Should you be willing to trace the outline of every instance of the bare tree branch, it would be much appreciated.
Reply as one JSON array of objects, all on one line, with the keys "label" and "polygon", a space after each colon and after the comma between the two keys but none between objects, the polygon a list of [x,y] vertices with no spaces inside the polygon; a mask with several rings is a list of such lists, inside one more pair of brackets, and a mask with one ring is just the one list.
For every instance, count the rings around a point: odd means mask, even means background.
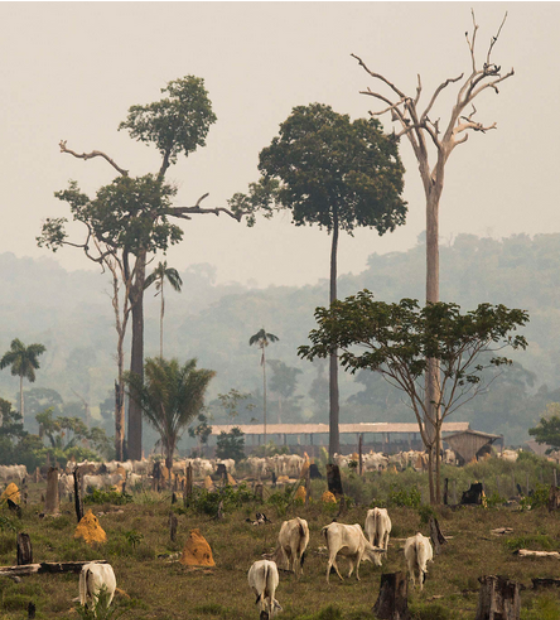
[{"label": "bare tree branch", "polygon": [[91,159],[95,157],[102,157],[116,169],[120,174],[124,176],[128,176],[129,172],[123,169],[116,164],[109,156],[104,153],[100,151],[95,150],[89,153],[85,153],[79,154],[72,150],[67,148],[66,143],[67,145],[67,140],[62,140],[59,142],[59,146],[62,153],[67,153],[73,155],[74,157],[86,160]]}]

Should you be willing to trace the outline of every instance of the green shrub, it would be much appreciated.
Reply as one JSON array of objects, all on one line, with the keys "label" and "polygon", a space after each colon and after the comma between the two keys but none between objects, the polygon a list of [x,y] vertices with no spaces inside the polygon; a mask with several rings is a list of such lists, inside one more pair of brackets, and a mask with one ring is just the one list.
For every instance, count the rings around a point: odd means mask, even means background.
[{"label": "green shrub", "polygon": [[432,506],[428,504],[423,505],[418,508],[418,513],[420,517],[421,523],[427,524],[430,520],[430,517],[437,518],[437,514]]},{"label": "green shrub", "polygon": [[523,548],[527,549],[548,551],[553,549],[556,545],[550,536],[536,534],[538,535],[528,535],[506,538],[505,545],[511,552]]},{"label": "green shrub", "polygon": [[407,488],[405,487],[399,489],[396,484],[393,484],[389,493],[389,504],[395,506],[404,507],[419,508],[421,505],[421,494],[417,487],[413,486]]}]

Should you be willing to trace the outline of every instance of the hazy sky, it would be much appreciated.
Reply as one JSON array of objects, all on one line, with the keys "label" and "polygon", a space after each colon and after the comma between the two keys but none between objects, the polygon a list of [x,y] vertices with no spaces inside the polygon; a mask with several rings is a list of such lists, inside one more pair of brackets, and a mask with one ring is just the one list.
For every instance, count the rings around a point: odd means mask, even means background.
[{"label": "hazy sky", "polygon": [[[135,176],[158,170],[159,153],[116,129],[131,105],[155,101],[168,81],[190,74],[204,78],[218,121],[211,127],[206,148],[180,160],[166,175],[180,187],[176,204],[191,205],[205,192],[211,193],[204,206],[226,206],[226,200],[258,178],[258,152],[268,144],[293,107],[319,101],[355,118],[379,109],[374,100],[358,93],[374,83],[349,55],[353,52],[412,96],[420,73],[426,98],[443,81],[471,68],[464,33],[472,27],[470,8],[474,5],[478,26],[478,58],[484,61],[490,37],[496,32],[507,9],[508,17],[492,57],[504,70],[515,69],[515,75],[502,84],[499,96],[488,90],[476,102],[479,120],[489,125],[496,120],[498,128],[483,135],[478,132],[454,151],[448,164],[441,213],[442,244],[463,232],[496,237],[560,231],[558,200],[560,185],[559,43],[560,4],[528,2],[472,3],[289,2],[58,3],[0,2],[1,116],[0,252],[10,251],[19,256],[53,256],[35,245],[44,217],[69,215],[66,205],[52,196],[74,178],[88,194],[115,177],[114,170],[100,158],[85,162],[59,153],[58,142],[64,138],[75,151],[103,150]],[[168,254],[168,262],[180,270],[198,262],[216,265],[218,280],[258,284],[304,284],[328,277],[330,237],[318,228],[295,228],[286,214],[271,221],[260,220],[253,230],[224,216],[205,215],[184,223],[185,240]],[[339,273],[362,271],[370,253],[407,250],[424,229],[424,201],[417,168],[407,141],[402,141],[401,152],[407,171],[405,179],[409,212],[407,225],[381,238],[373,231],[361,230],[352,238],[342,235],[339,254]],[[55,258],[67,269],[95,268],[76,249],[59,250]],[[449,100],[444,100],[434,115],[446,119]]]}]

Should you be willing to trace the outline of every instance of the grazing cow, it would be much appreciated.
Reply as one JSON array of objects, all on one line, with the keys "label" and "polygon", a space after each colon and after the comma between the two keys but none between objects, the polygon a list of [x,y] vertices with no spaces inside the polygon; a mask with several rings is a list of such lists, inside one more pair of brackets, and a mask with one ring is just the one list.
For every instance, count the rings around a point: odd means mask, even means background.
[{"label": "grazing cow", "polygon": [[386,552],[384,550],[373,546],[365,537],[360,524],[347,525],[334,522],[322,529],[322,533],[326,540],[329,556],[326,578],[328,584],[331,567],[335,568],[337,574],[341,580],[343,579],[337,567],[336,558],[337,554],[348,557],[350,568],[348,575],[350,578],[356,564],[356,576],[359,581],[359,566],[362,560],[368,560],[373,562],[376,566],[381,566],[381,554]]},{"label": "grazing cow", "polygon": [[308,522],[304,519],[297,517],[288,521],[284,521],[281,527],[278,538],[278,546],[286,556],[288,561],[289,567],[297,577],[303,570],[304,558],[304,554],[309,542],[309,531]]},{"label": "grazing cow", "polygon": [[253,563],[248,573],[248,582],[256,596],[256,603],[260,603],[260,620],[267,620],[273,616],[275,609],[282,610],[282,608],[275,598],[275,592],[279,582],[279,574],[275,562],[267,560],[260,560]]},{"label": "grazing cow", "polygon": [[433,549],[429,539],[418,532],[416,535],[411,537],[406,540],[404,548],[404,553],[411,579],[415,588],[415,576],[417,572],[420,586],[420,590],[423,590],[423,585],[425,580],[425,576],[427,572],[427,561],[433,561]]},{"label": "grazing cow", "polygon": [[108,564],[88,563],[83,566],[80,574],[79,583],[79,596],[81,605],[85,606],[88,600],[90,600],[95,608],[101,589],[105,588],[108,596],[107,607],[111,604],[116,588],[116,578],[112,566]]},{"label": "grazing cow", "polygon": [[366,535],[373,546],[382,548],[387,551],[392,524],[386,508],[376,508],[368,510],[365,522],[364,529]]}]

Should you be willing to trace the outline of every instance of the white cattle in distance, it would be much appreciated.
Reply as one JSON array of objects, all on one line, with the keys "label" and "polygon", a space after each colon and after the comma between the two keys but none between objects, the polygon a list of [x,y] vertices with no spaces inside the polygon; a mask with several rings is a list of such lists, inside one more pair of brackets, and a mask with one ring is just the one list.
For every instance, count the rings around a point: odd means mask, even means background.
[{"label": "white cattle in distance", "polygon": [[0,465],[0,482],[4,482],[17,481],[19,485],[23,482],[24,478],[28,475],[27,470],[25,465]]},{"label": "white cattle in distance", "polygon": [[92,603],[92,607],[96,606],[101,590],[105,587],[107,594],[107,607],[111,604],[116,588],[116,578],[112,566],[108,564],[88,563],[83,566],[79,578],[79,596],[81,605],[85,607],[89,599]]},{"label": "white cattle in distance", "polygon": [[415,534],[417,535],[408,538],[405,543],[404,549],[404,553],[413,586],[415,588],[415,578],[417,574],[420,587],[422,591],[427,571],[427,563],[433,560],[433,549],[429,539],[420,533]]},{"label": "white cattle in distance", "polygon": [[374,547],[365,537],[362,529],[359,524],[349,525],[334,522],[322,529],[322,533],[326,540],[329,557],[326,578],[328,584],[331,567],[334,567],[338,576],[342,580],[336,561],[337,553],[348,558],[350,566],[348,578],[351,576],[356,565],[356,576],[359,581],[359,566],[362,560],[368,560],[373,562],[376,566],[381,566],[381,556],[386,550]]},{"label": "white cattle in distance", "polygon": [[382,548],[386,551],[388,548],[389,539],[392,525],[387,509],[374,507],[367,512],[364,528],[365,533],[373,546]]},{"label": "white cattle in distance", "polygon": [[276,609],[280,611],[283,609],[275,598],[275,592],[279,582],[279,574],[275,562],[268,560],[260,560],[253,563],[248,572],[248,582],[256,596],[256,603],[258,603],[260,608],[260,620],[267,620],[273,616]]},{"label": "white cattle in distance", "polygon": [[289,569],[293,571],[297,578],[303,570],[304,554],[309,542],[309,531],[308,522],[304,519],[298,517],[283,522],[278,536],[278,547],[286,557]]}]

